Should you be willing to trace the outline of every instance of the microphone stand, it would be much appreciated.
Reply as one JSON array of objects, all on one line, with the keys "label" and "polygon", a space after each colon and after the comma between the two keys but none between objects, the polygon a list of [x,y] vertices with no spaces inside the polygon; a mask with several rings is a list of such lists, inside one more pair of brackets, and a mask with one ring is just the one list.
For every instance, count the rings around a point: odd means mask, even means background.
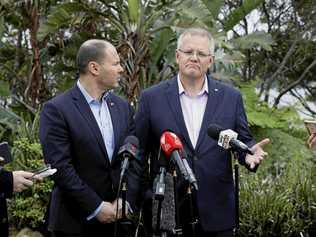
[{"label": "microphone stand", "polygon": [[235,218],[236,226],[234,229],[234,236],[237,237],[239,236],[240,225],[239,220],[239,167],[238,158],[238,154],[237,152],[233,152],[234,158],[235,158],[234,167],[234,172],[235,190]]},{"label": "microphone stand", "polygon": [[122,219],[125,220],[126,218],[126,199],[127,185],[125,181],[123,181],[122,186]]},{"label": "microphone stand", "polygon": [[173,170],[173,177],[174,195],[175,213],[175,227],[174,232],[175,236],[179,236],[179,237],[183,235],[182,229],[180,225],[180,221],[179,216],[180,218],[179,211],[178,201],[177,184],[177,175],[176,170]]},{"label": "microphone stand", "polygon": [[192,189],[191,185],[190,183],[187,190],[187,194],[189,199],[190,217],[191,221],[189,224],[191,225],[192,235],[190,236],[195,237],[196,235],[196,228],[197,220],[198,219],[194,218],[193,206]]},{"label": "microphone stand", "polygon": [[167,234],[166,232],[161,230],[160,227],[161,223],[162,207],[162,203],[164,199],[165,193],[165,182],[166,168],[162,166],[160,167],[160,171],[158,175],[158,179],[156,184],[154,198],[155,196],[155,200],[158,200],[158,206],[156,220],[156,227],[154,231],[154,232],[162,237],[167,236]]},{"label": "microphone stand", "polygon": [[[125,174],[124,176],[122,176],[120,181],[121,185],[119,185],[119,188],[117,198],[117,206],[116,210],[118,213],[118,199],[121,193],[122,201],[122,217],[120,220],[116,220],[115,226],[114,237],[121,236],[128,237],[132,237],[131,231],[132,223],[127,217],[126,214],[126,203],[127,183],[125,178]],[[120,228],[117,232],[117,224],[119,224]],[[120,233],[123,232],[123,235]],[[116,234],[119,233],[118,235]]]}]

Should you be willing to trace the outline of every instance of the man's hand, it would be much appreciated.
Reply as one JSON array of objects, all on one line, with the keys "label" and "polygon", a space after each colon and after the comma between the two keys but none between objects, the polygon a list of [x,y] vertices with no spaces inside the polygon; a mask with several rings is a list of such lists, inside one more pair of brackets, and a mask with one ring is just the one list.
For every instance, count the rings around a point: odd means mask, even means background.
[{"label": "man's hand", "polygon": [[102,202],[102,207],[100,211],[96,216],[97,220],[104,224],[106,223],[110,223],[115,221],[116,214],[115,209],[115,207],[111,204],[113,203],[107,202]]},{"label": "man's hand", "polygon": [[121,198],[114,200],[112,203],[113,206],[116,214],[117,211],[117,219],[120,219],[122,216],[122,199]]},{"label": "man's hand", "polygon": [[[117,210],[118,214],[118,219],[122,218],[122,206],[123,208],[122,199],[120,198],[118,199],[116,199],[112,204],[115,209],[115,213]],[[125,207],[126,205],[125,211],[126,217],[129,218],[129,214],[131,214],[129,210],[131,210],[129,203],[126,200],[126,204]]]},{"label": "man's hand", "polygon": [[264,139],[258,143],[251,147],[251,149],[254,153],[254,155],[247,154],[245,158],[246,163],[249,165],[250,165],[251,170],[252,169],[257,165],[261,163],[261,162],[267,154],[263,149],[263,147],[269,143],[271,141],[267,138],[265,139]]},{"label": "man's hand", "polygon": [[316,150],[316,133],[312,133],[309,137],[307,141],[307,143],[310,149],[312,149]]},{"label": "man's hand", "polygon": [[13,176],[13,192],[21,192],[29,187],[33,185],[32,178],[34,174],[30,172],[22,171],[14,171],[12,172]]}]

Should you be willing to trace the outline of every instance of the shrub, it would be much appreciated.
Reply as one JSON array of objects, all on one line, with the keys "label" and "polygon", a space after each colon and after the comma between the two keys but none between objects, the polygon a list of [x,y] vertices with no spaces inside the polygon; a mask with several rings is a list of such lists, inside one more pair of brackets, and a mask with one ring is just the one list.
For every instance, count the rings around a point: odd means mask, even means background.
[{"label": "shrub", "polygon": [[257,174],[249,174],[245,175],[248,171],[242,168],[240,183],[240,236],[307,236],[315,227],[316,222],[315,219],[316,215],[315,210],[316,204],[315,179],[315,163],[313,159],[311,151],[307,150],[302,141],[285,133],[280,130],[266,130],[266,132],[257,133],[263,137],[268,136],[272,139],[272,144],[268,148],[269,156],[258,170]]}]

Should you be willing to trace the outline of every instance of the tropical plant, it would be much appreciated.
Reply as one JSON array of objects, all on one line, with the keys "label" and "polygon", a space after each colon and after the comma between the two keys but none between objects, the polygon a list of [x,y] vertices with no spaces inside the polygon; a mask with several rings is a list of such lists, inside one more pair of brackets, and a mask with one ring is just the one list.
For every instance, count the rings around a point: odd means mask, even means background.
[{"label": "tropical plant", "polygon": [[[52,188],[53,182],[48,178],[41,182],[37,182],[29,189],[21,193],[15,195],[9,202],[9,215],[10,223],[16,227],[14,228],[20,229],[24,227],[30,227],[34,229],[41,229],[44,225],[47,206],[49,202],[49,198]],[[22,121],[14,140],[12,151],[14,157],[13,162],[9,164],[7,168],[11,170],[20,170],[35,171],[45,166],[44,163],[41,146],[38,140],[39,115],[37,114],[32,123]]]}]

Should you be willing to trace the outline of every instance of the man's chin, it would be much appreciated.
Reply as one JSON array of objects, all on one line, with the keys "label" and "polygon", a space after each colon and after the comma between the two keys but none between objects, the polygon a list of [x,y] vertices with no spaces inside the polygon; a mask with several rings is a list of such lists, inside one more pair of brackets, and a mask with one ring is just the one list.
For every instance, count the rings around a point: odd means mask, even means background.
[{"label": "man's chin", "polygon": [[118,80],[115,84],[111,85],[109,89],[115,89],[119,87],[120,86]]},{"label": "man's chin", "polygon": [[201,78],[203,75],[202,76],[200,72],[192,71],[190,72],[188,72],[183,75],[185,75],[190,78]]}]

